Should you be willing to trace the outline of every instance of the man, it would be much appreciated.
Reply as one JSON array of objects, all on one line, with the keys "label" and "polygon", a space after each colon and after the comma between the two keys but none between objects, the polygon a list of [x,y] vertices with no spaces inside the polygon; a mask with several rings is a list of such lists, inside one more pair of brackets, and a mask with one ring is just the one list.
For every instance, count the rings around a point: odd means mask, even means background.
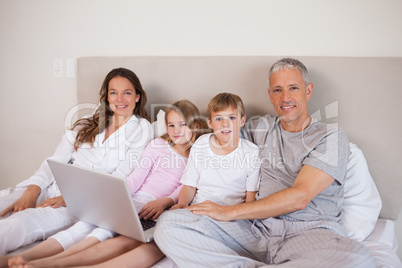
[{"label": "man", "polygon": [[349,151],[348,139],[344,133],[336,127],[317,122],[308,115],[308,100],[312,97],[313,85],[309,80],[306,67],[298,60],[286,58],[276,62],[270,69],[269,80],[269,98],[279,116],[267,116],[248,122],[244,130],[244,136],[259,146],[261,166],[260,177],[260,188],[255,202],[245,203],[233,206],[222,206],[209,201],[180,210],[170,211],[160,217],[155,239],[162,251],[181,267],[261,267],[272,263],[284,267],[375,267],[375,263],[367,248],[355,241],[348,238],[345,228],[341,224],[342,218],[343,188]]}]

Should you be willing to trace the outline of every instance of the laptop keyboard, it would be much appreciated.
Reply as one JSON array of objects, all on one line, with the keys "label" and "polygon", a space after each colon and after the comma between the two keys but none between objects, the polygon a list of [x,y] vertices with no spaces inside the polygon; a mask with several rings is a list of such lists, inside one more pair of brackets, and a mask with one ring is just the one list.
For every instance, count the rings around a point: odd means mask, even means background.
[{"label": "laptop keyboard", "polygon": [[140,219],[140,221],[142,225],[143,230],[145,231],[155,226],[156,225],[156,221],[152,220],[148,220]]}]

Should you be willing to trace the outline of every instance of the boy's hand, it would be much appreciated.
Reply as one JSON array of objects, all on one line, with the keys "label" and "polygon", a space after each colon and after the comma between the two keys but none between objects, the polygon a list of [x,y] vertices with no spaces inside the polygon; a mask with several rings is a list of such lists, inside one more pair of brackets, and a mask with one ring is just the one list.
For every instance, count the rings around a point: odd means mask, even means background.
[{"label": "boy's hand", "polygon": [[49,206],[53,208],[64,207],[66,207],[66,205],[62,196],[57,196],[59,197],[50,198],[44,201],[37,206],[38,207],[49,207]]},{"label": "boy's hand", "polygon": [[179,209],[186,208],[188,207],[188,206],[184,204],[177,204],[173,206],[172,205],[171,210]]},{"label": "boy's hand", "polygon": [[141,210],[138,214],[141,219],[142,217],[145,221],[146,220],[150,219],[155,220],[162,214],[164,210],[171,206],[173,204],[173,200],[170,198],[160,198],[146,204]]}]

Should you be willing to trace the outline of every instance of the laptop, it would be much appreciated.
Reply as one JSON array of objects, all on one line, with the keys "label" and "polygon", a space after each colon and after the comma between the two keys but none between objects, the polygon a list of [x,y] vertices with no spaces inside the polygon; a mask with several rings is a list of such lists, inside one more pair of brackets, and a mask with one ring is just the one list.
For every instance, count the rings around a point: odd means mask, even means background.
[{"label": "laptop", "polygon": [[[85,168],[48,159],[48,163],[69,211],[72,216],[78,219],[118,233],[142,242],[148,242],[153,240],[153,234],[156,221],[149,220],[145,221],[139,219],[138,213],[134,205],[125,180],[119,177],[109,174],[95,171]],[[143,229],[143,224],[147,226]]]}]

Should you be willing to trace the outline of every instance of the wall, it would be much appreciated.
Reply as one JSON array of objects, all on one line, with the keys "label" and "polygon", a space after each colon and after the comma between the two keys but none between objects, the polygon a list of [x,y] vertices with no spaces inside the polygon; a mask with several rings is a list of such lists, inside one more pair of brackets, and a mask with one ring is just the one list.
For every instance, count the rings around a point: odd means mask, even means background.
[{"label": "wall", "polygon": [[[402,19],[400,15],[402,1],[347,0],[330,1],[320,0],[252,0],[248,1],[232,0],[211,1],[159,0],[140,1],[128,0],[0,0],[0,112],[2,128],[0,134],[0,189],[12,186],[32,174],[46,156],[53,152],[64,130],[64,119],[67,113],[76,102],[76,80],[69,78],[53,78],[53,58],[77,58],[83,56],[173,55],[177,56],[196,55],[244,55],[337,56],[402,57]],[[398,237],[402,240],[402,221],[400,216],[397,226]]]}]

